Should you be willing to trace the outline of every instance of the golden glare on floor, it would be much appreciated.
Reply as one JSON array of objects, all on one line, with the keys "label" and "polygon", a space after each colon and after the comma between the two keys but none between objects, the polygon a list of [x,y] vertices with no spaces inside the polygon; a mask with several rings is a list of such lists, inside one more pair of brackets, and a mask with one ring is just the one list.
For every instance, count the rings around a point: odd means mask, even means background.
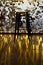
[{"label": "golden glare on floor", "polygon": [[[28,35],[15,35],[11,34],[13,35],[9,34],[8,35],[6,34],[2,35],[4,34],[0,34],[0,65],[43,65],[43,35],[38,36],[37,34],[36,36],[34,35],[28,37]],[[15,39],[14,40],[14,38],[15,38]]]}]

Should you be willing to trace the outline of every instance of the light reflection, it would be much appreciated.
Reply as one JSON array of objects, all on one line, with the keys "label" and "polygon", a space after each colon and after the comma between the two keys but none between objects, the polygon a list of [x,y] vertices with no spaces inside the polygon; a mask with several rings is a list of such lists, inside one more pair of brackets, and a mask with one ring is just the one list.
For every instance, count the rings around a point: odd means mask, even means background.
[{"label": "light reflection", "polygon": [[4,38],[4,42],[6,43],[7,42],[7,38],[5,36]]},{"label": "light reflection", "polygon": [[[0,65],[4,64],[3,65],[6,65],[6,63],[8,63],[8,65],[11,65],[11,62],[14,63],[13,65],[17,62],[17,63],[19,63],[19,65],[24,65],[25,64],[25,65],[29,65],[29,60],[31,63],[36,64],[41,62],[41,65],[43,64],[43,62],[42,61],[43,61],[43,35],[42,36],[38,36],[38,35],[35,36],[35,35],[33,35],[28,37],[28,35],[16,35],[16,37],[15,37],[15,41],[14,41],[14,35],[9,34],[9,35],[0,35],[0,37],[1,39],[0,39],[0,52],[1,52],[1,58],[0,58],[1,61],[0,61],[1,62]],[[2,63],[3,60],[1,59],[4,58],[4,63]],[[14,62],[16,58],[16,62]],[[33,41],[36,40],[37,42]],[[39,62],[39,60],[42,60]],[[9,46],[7,47],[7,45]],[[2,41],[2,40],[4,40]],[[11,43],[9,44],[9,43]],[[13,60],[11,61],[11,60]],[[23,61],[25,61],[23,62]],[[33,43],[34,42],[34,43]],[[4,44],[4,45],[3,44]],[[6,47],[6,48],[5,47]],[[5,48],[5,49],[4,49]],[[40,58],[41,58],[41,59]],[[30,60],[31,60],[31,61]],[[17,65],[17,64],[16,65]]]},{"label": "light reflection", "polygon": [[10,45],[8,49],[9,51],[9,55],[11,50],[10,47]]},{"label": "light reflection", "polygon": [[43,48],[43,42],[42,44],[42,50]]}]

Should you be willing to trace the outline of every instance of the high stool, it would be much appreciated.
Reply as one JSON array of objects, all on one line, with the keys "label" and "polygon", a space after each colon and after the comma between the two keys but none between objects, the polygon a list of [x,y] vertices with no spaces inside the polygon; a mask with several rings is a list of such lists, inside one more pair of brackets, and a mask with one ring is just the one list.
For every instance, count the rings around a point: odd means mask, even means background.
[{"label": "high stool", "polygon": [[[28,33],[32,32],[31,31],[30,22],[30,18],[29,20],[30,16],[28,13],[29,12],[24,12],[26,11],[22,12],[16,12],[16,18],[15,29],[15,34],[17,29],[17,33],[19,33],[19,29],[20,25],[19,27],[21,20],[21,16],[23,15],[25,15],[26,17],[26,28]],[[21,14],[22,14],[22,15],[21,15]]]}]

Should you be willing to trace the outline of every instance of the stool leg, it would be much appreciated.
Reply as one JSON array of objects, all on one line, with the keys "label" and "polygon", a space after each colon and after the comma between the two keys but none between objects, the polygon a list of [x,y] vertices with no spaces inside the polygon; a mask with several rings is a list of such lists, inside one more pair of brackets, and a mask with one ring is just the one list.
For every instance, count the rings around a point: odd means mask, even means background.
[{"label": "stool leg", "polygon": [[28,35],[31,31],[30,23],[29,16],[28,12],[26,12],[26,26],[28,33]]},{"label": "stool leg", "polygon": [[20,13],[16,13],[16,20],[15,29],[15,34],[17,29],[17,33],[19,33],[19,26],[21,18]]},{"label": "stool leg", "polygon": [[18,34],[19,32],[19,28],[20,26],[19,25],[21,20],[21,16],[19,12],[18,19]]}]

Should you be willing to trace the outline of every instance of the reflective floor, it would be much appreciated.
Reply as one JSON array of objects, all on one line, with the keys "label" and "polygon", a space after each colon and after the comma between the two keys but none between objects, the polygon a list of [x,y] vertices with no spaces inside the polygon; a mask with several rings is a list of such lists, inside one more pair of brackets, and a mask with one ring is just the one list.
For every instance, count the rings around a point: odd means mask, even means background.
[{"label": "reflective floor", "polygon": [[40,35],[38,35],[34,36],[36,35],[32,35],[28,37],[28,35],[17,35],[11,34],[13,35],[9,34],[8,35],[6,34],[2,35],[4,34],[0,34],[0,65],[43,65],[43,35],[38,36]]}]

